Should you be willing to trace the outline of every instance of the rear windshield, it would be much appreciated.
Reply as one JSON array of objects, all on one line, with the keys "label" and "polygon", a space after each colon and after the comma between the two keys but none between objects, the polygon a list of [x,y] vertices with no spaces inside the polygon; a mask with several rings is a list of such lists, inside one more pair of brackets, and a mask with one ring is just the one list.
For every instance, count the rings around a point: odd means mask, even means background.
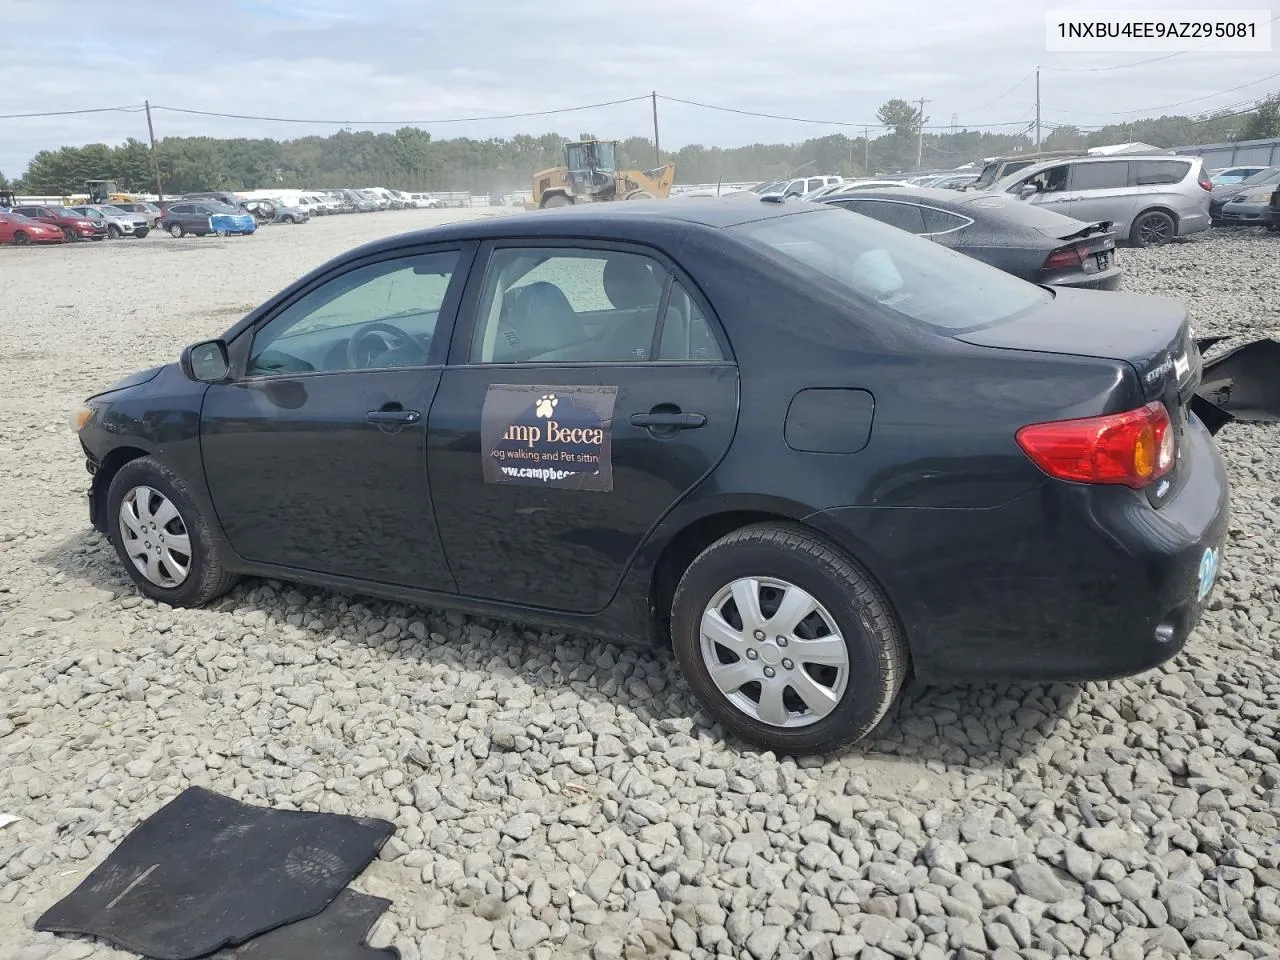
[{"label": "rear windshield", "polygon": [[820,283],[835,285],[842,294],[945,333],[960,333],[990,326],[1052,299],[1050,292],[953,250],[851,211],[836,209],[772,218],[737,225],[729,229]]}]

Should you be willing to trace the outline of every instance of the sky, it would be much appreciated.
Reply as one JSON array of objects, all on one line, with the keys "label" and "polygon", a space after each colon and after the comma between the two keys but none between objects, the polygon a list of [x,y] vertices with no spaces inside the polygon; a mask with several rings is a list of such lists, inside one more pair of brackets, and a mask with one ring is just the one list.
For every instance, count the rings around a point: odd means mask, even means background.
[{"label": "sky", "polygon": [[[491,0],[447,4],[432,0],[0,0],[0,62],[7,80],[0,85],[0,115],[153,104],[156,135],[287,137],[334,133],[342,122],[287,123],[187,115],[158,107],[325,121],[349,121],[350,128],[393,131],[402,122],[522,113],[658,95],[740,110],[841,122],[854,127],[754,117],[658,100],[662,148],[788,142],[839,132],[859,136],[885,99],[925,99],[928,124],[1015,131],[1035,118],[1035,67],[1041,66],[1042,120],[1091,127],[1165,113],[1193,114],[1242,105],[1280,88],[1280,53],[1229,53],[1209,47],[1173,57],[1158,52],[1048,53],[1044,13],[1068,5],[1060,0],[899,0],[861,3],[809,0],[642,0]],[[0,119],[0,172],[17,177],[37,150],[147,136],[143,112],[105,112],[56,117]],[[652,135],[652,106],[646,101],[522,119],[420,124],[436,138],[589,133],[610,139]],[[1265,7],[1259,0],[1107,0],[1078,8],[1150,10]]]}]

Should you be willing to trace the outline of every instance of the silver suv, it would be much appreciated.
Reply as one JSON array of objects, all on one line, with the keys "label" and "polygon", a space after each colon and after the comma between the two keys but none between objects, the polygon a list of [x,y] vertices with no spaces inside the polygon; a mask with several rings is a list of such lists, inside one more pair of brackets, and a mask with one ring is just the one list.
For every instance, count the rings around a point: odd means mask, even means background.
[{"label": "silver suv", "polygon": [[1212,185],[1200,158],[1168,155],[1123,155],[1042,162],[1004,177],[989,187],[991,192],[1006,193],[1085,222],[1111,220],[1116,236],[1140,247],[1164,245],[1176,236],[1185,236],[1209,230],[1211,224],[1209,204]]}]

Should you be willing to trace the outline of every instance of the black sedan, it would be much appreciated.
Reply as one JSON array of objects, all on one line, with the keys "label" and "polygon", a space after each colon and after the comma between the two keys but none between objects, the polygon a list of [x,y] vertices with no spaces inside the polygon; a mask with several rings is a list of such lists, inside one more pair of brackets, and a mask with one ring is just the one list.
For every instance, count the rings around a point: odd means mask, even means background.
[{"label": "black sedan", "polygon": [[1188,408],[1202,368],[1182,304],[1157,297],[1040,287],[896,228],[818,204],[709,200],[592,205],[453,224],[378,240],[320,266],[245,316],[220,338],[187,347],[178,362],[142,371],[92,397],[74,417],[90,474],[88,512],[144,595],[179,607],[209,603],[242,575],[280,578],[612,637],[653,629],[669,639],[691,687],[728,731],[782,753],[826,752],[861,738],[884,716],[909,672],[922,681],[1111,678],[1148,670],[1181,650],[1213,590],[1230,510],[1224,465],[1207,427]]},{"label": "black sedan", "polygon": [[1254,188],[1280,183],[1280,166],[1270,166],[1238,182],[1213,186],[1210,196],[1210,209],[1211,223],[1216,226],[1232,225],[1233,221],[1222,217],[1224,205],[1235,197]]},{"label": "black sedan", "polygon": [[863,191],[825,196],[820,202],[841,207],[921,235],[1033,283],[1110,290],[1119,288],[1122,272],[1116,261],[1115,235],[1108,222],[1088,223],[1000,195],[929,188],[903,188],[890,191]]}]

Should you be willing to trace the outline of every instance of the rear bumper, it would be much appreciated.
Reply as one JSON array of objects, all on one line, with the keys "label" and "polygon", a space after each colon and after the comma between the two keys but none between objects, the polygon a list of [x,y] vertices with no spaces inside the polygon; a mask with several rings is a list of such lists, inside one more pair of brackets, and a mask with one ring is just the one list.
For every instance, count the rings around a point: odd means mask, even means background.
[{"label": "rear bumper", "polygon": [[1053,286],[1080,289],[1115,290],[1119,289],[1124,272],[1118,267],[1112,267],[1105,271],[1091,274],[1080,272],[1046,278],[1041,282]]},{"label": "rear bumper", "polygon": [[1212,225],[1211,215],[1207,212],[1181,215],[1178,220],[1178,236],[1186,236],[1204,232],[1210,229]]},{"label": "rear bumper", "polygon": [[1050,481],[999,508],[926,510],[842,508],[817,513],[804,521],[859,555],[883,584],[907,632],[916,676],[923,682],[1019,680],[1040,682],[1102,680],[1132,675],[1155,667],[1179,653],[1202,615],[1218,567],[1229,518],[1229,488],[1222,458],[1204,425],[1193,419],[1186,435],[1183,487],[1159,510],[1152,508],[1144,494],[1119,487],[1094,487]]}]

